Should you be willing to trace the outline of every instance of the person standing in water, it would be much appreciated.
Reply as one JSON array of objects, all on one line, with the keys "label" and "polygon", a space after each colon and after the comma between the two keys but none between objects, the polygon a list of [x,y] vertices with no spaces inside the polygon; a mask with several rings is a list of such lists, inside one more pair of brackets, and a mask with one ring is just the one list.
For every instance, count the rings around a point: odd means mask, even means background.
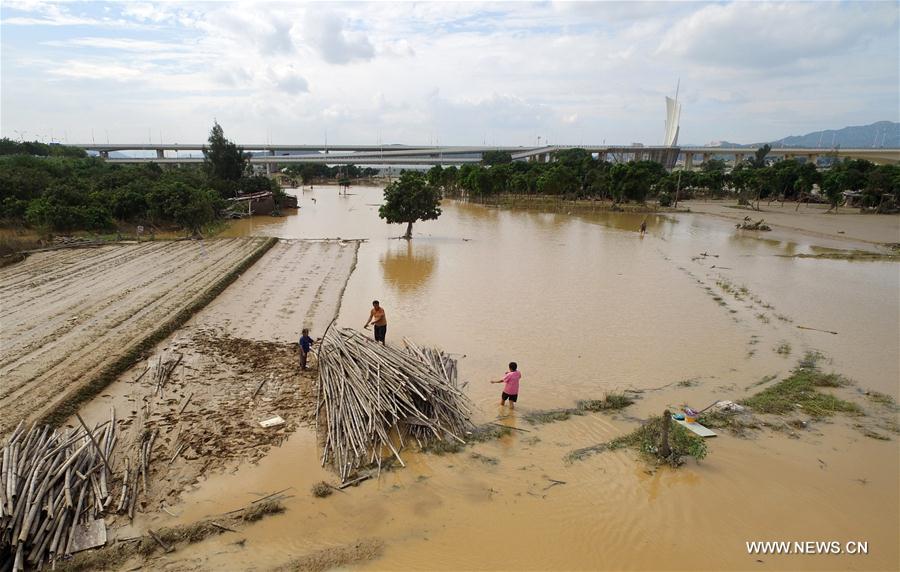
[{"label": "person standing in water", "polygon": [[509,400],[511,409],[514,409],[519,390],[519,382],[521,377],[521,373],[517,371],[517,362],[510,362],[508,366],[508,371],[502,379],[493,381],[490,383],[505,383],[504,389],[501,396],[501,406],[505,406],[506,401]]},{"label": "person standing in water", "polygon": [[370,323],[374,326],[374,335],[375,341],[379,341],[385,346],[385,341],[387,326],[385,311],[380,305],[379,301],[377,300],[372,302],[373,307],[368,320],[364,326],[367,329]]},{"label": "person standing in water", "polygon": [[640,236],[642,236],[645,234],[647,226],[646,219],[646,218],[641,222],[640,229]]}]

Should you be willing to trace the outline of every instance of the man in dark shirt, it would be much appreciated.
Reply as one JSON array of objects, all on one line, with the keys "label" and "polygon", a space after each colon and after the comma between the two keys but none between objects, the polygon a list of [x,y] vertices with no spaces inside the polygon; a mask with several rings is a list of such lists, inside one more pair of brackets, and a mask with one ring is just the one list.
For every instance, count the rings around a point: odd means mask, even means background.
[{"label": "man in dark shirt", "polygon": [[309,330],[305,327],[299,340],[300,352],[300,365],[302,370],[307,370],[307,361],[309,352],[314,341],[309,335]]}]

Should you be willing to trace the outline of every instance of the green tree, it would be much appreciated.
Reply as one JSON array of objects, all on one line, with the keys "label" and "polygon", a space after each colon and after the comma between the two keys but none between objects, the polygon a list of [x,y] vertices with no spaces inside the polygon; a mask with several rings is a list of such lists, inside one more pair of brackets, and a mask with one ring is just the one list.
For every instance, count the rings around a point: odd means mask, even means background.
[{"label": "green tree", "polygon": [[761,147],[755,152],[753,157],[748,160],[749,165],[754,168],[762,168],[766,166],[766,157],[771,150],[771,146],[768,144],[766,144]]},{"label": "green tree", "polygon": [[503,151],[495,150],[497,151],[487,151],[482,154],[482,164],[487,165],[493,165],[511,163],[512,161],[512,157],[510,153]]},{"label": "green tree", "polygon": [[239,181],[244,174],[248,163],[242,148],[225,138],[222,127],[215,121],[208,140],[209,145],[203,148],[205,170],[210,178],[225,181]]},{"label": "green tree", "polygon": [[436,220],[442,213],[440,205],[441,196],[438,188],[428,183],[426,176],[420,172],[407,171],[402,173],[399,179],[386,186],[384,190],[384,203],[379,209],[379,217],[386,220],[390,224],[408,224],[404,239],[411,239],[413,223],[420,220]]},{"label": "green tree", "polygon": [[173,221],[195,234],[199,232],[202,226],[214,220],[221,201],[215,190],[190,187],[180,182],[170,183],[163,182],[155,186],[149,194],[150,216],[158,220],[168,220]]}]

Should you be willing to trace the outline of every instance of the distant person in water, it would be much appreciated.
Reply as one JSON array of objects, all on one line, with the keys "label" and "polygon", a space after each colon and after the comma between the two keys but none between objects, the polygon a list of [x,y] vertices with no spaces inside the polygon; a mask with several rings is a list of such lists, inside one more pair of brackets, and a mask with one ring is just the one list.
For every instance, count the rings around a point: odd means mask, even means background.
[{"label": "distant person in water", "polygon": [[641,222],[640,229],[640,235],[642,236],[645,234],[647,226],[646,221],[646,219],[645,219]]},{"label": "distant person in water", "polygon": [[374,335],[375,341],[379,341],[385,346],[385,341],[387,326],[385,311],[380,305],[379,301],[376,300],[372,302],[373,307],[368,320],[364,326],[367,329],[370,323],[374,326]]},{"label": "distant person in water", "polygon": [[309,336],[309,330],[305,327],[299,340],[300,352],[300,365],[302,370],[307,370],[307,365],[308,355],[311,350],[312,345],[316,342]]},{"label": "distant person in water", "polygon": [[505,385],[501,397],[501,406],[505,406],[506,401],[509,400],[511,409],[514,409],[519,390],[519,382],[521,377],[521,373],[517,371],[517,362],[510,362],[508,366],[508,371],[502,379],[493,381],[490,383],[504,383]]}]

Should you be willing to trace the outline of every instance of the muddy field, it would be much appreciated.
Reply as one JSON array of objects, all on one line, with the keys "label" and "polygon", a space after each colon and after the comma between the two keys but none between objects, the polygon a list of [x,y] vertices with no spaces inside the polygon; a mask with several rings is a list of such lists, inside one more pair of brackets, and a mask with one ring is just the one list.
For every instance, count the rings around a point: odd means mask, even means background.
[{"label": "muddy field", "polygon": [[152,337],[158,336],[212,296],[273,243],[265,239],[250,238],[201,241],[151,242],[60,250],[34,254],[22,262],[0,270],[0,297],[3,301],[0,313],[0,377],[3,381],[0,397],[0,435],[7,433],[22,419],[33,420],[44,416],[64,403],[77,402],[101,378],[109,375]]},{"label": "muddy field", "polygon": [[[343,291],[356,262],[357,241],[293,241],[281,240],[207,307],[153,348],[150,357],[131,368],[81,411],[91,423],[109,416],[110,407],[116,409],[127,445],[120,449],[114,462],[121,466],[129,456],[134,459],[142,433],[159,432],[152,456],[147,490],[141,497],[137,514],[170,511],[184,493],[199,488],[209,474],[232,470],[243,463],[254,463],[303,424],[308,426],[315,416],[315,356],[310,356],[310,371],[300,372],[296,340],[302,327],[310,327],[315,337],[336,317]],[[285,422],[265,429],[259,422],[279,415]],[[111,527],[130,535],[131,526],[124,518]],[[78,422],[71,418],[67,424],[74,426]]]}]

